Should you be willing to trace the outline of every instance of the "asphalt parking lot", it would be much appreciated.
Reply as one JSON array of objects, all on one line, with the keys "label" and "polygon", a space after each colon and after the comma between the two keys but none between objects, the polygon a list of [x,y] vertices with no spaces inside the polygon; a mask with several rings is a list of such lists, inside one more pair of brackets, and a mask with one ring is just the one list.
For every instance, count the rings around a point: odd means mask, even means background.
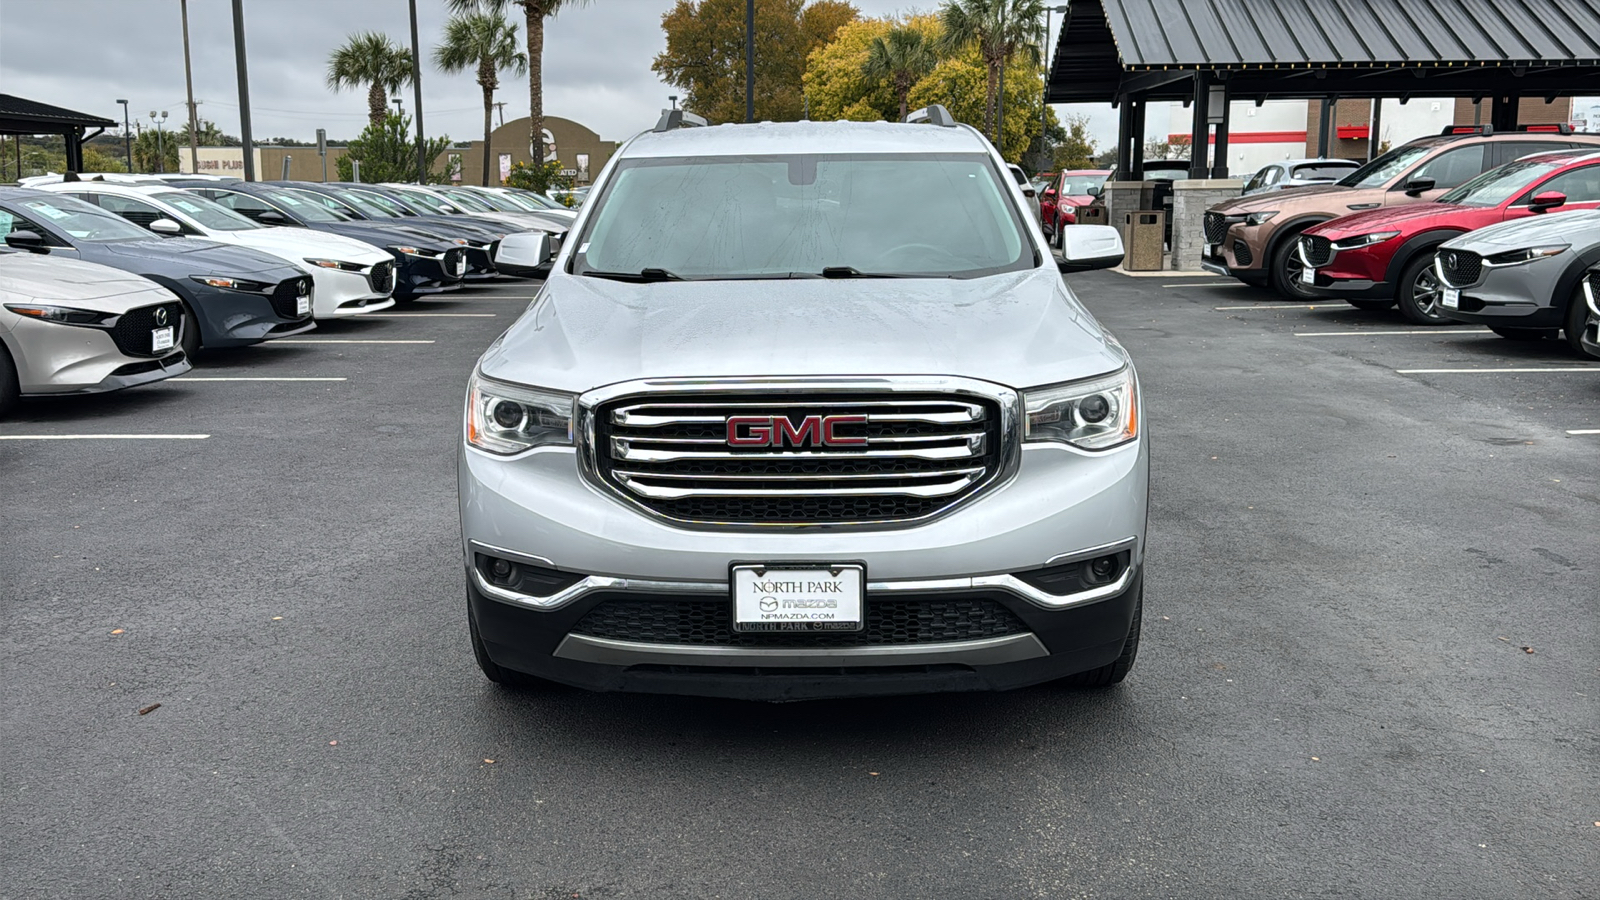
[{"label": "asphalt parking lot", "polygon": [[[480,676],[468,650],[453,473],[462,391],[472,362],[533,294],[527,281],[464,292],[212,359],[185,378],[102,398],[33,403],[0,427],[0,758],[4,758],[0,898],[235,897],[730,898],[1595,897],[1600,860],[1600,625],[1600,433],[1600,377],[1600,362],[1575,359],[1557,341],[1520,345],[1471,328],[1426,329],[1338,304],[1295,307],[1222,279],[1134,278],[1102,271],[1069,279],[1138,361],[1154,454],[1144,640],[1138,665],[1122,687],[780,705],[495,688]],[[159,439],[46,439],[104,434],[168,435]]]}]

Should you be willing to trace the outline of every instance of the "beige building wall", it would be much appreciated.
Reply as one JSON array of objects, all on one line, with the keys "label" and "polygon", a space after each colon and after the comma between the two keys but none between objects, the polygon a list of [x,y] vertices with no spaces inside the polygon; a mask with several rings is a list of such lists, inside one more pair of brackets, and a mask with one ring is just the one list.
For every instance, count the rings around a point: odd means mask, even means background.
[{"label": "beige building wall", "polygon": [[[551,143],[554,147],[554,158],[560,161],[563,171],[579,185],[589,184],[619,146],[618,142],[604,140],[596,133],[579,123],[561,117],[545,116],[547,159]],[[499,185],[501,169],[519,162],[530,163],[532,159],[529,139],[529,117],[524,117],[506,123],[491,133],[489,185]],[[459,158],[459,184],[481,184],[482,162],[482,143],[480,139],[468,147],[453,147],[446,151],[446,159]]]}]

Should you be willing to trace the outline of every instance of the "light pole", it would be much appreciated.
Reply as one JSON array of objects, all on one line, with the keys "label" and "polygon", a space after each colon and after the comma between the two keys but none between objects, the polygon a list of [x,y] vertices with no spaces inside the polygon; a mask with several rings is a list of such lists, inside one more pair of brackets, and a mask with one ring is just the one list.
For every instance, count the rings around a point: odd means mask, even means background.
[{"label": "light pole", "polygon": [[[1064,15],[1068,12],[1070,7],[1066,5],[1045,8],[1046,18],[1044,37],[1044,56],[1046,69],[1044,82],[1044,91],[1041,101],[1041,122],[1040,141],[1041,159],[1046,151],[1045,137],[1047,122],[1048,102],[1047,104],[1050,66],[1049,50],[1050,46],[1050,17],[1052,12]],[[1053,167],[1053,160],[1051,164],[1047,164],[1047,168]]]},{"label": "light pole", "polygon": [[161,111],[158,118],[157,112],[152,110],[149,115],[152,121],[156,126],[158,134],[157,173],[164,173],[164,151],[163,136],[161,126],[168,117],[168,111]]},{"label": "light pole", "polygon": [[669,102],[672,110],[676,110],[678,97],[677,95],[669,95]]},{"label": "light pole", "polygon": [[188,122],[190,136],[191,164],[191,174],[198,174],[198,135],[197,110],[193,92],[189,34],[187,12],[187,0],[180,0],[185,68],[185,75],[187,98]]},{"label": "light pole", "polygon": [[232,6],[236,63],[238,85],[244,180],[251,183],[256,180],[248,87],[246,48],[243,15],[242,0],[232,0]]},{"label": "light pole", "polygon": [[754,123],[754,95],[755,17],[755,0],[746,0],[745,33],[745,123]]},{"label": "light pole", "polygon": [[412,74],[413,78],[417,160],[418,172],[417,178],[420,185],[428,182],[429,161],[425,159],[420,55],[417,20],[416,0],[409,0],[409,14],[412,50]]},{"label": "light pole", "polygon": [[[119,99],[115,101],[124,106],[124,132],[126,161],[129,174],[133,174],[133,166],[131,154],[131,125],[129,119],[129,101],[125,99]],[[20,167],[19,169],[19,179],[20,177]]]},{"label": "light pole", "polygon": [[391,98],[397,109],[397,115],[403,117],[403,98],[398,96]]}]

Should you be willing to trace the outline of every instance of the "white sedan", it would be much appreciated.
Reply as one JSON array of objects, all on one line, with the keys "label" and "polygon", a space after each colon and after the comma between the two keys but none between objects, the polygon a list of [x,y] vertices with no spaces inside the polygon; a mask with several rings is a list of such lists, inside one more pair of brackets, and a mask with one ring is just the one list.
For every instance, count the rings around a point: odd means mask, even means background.
[{"label": "white sedan", "polygon": [[313,275],[312,313],[316,319],[326,319],[358,315],[393,307],[394,261],[389,252],[362,241],[320,231],[261,225],[202,196],[165,185],[133,185],[102,182],[72,182],[39,186],[40,190],[68,194],[110,211],[142,227],[166,236],[187,236],[258,250],[281,258]]}]

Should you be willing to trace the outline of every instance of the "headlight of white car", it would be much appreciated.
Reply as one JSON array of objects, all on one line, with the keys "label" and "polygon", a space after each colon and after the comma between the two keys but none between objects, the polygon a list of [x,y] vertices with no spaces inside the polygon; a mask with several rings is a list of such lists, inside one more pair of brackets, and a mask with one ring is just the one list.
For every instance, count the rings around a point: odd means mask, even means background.
[{"label": "headlight of white car", "polygon": [[1502,267],[1518,265],[1558,255],[1569,249],[1570,245],[1564,244],[1522,249],[1505,252],[1484,257],[1483,264],[1489,267]]},{"label": "headlight of white car", "polygon": [[475,373],[469,384],[466,414],[466,439],[471,446],[499,455],[510,455],[541,446],[573,444],[572,423],[575,394],[512,384],[487,378]]},{"label": "headlight of white car", "polygon": [[1131,366],[1114,373],[1090,379],[1029,389],[1023,392],[1026,417],[1025,440],[1067,443],[1086,450],[1104,450],[1132,441],[1139,435],[1138,386]]}]

